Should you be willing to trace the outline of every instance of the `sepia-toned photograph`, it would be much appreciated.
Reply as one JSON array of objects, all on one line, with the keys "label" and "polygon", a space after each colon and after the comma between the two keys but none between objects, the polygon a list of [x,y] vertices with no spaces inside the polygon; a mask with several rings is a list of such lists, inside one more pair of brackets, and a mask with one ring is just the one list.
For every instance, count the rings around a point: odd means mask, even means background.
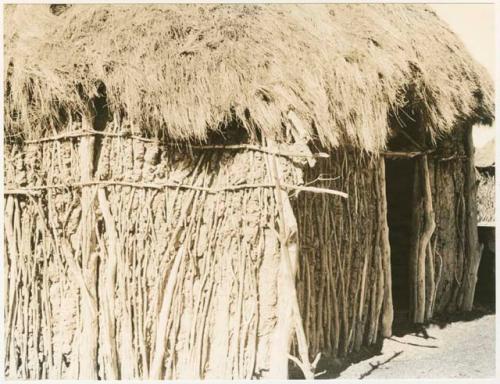
[{"label": "sepia-toned photograph", "polygon": [[495,4],[358,3],[310,4],[145,4],[19,3],[3,5],[3,293],[2,376],[9,380],[243,380],[491,379],[496,378],[495,255]]}]

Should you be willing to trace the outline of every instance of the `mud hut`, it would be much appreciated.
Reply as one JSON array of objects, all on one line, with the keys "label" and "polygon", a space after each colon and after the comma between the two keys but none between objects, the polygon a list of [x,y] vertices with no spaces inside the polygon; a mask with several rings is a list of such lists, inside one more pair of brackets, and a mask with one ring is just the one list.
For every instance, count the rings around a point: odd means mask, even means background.
[{"label": "mud hut", "polygon": [[5,228],[5,365],[8,378],[286,378],[290,367],[299,367],[306,378],[313,378],[320,362],[350,353],[390,335],[394,313],[405,313],[418,324],[438,313],[471,310],[479,258],[477,234],[475,181],[471,125],[493,121],[492,83],[445,24],[428,8],[417,5],[335,5],[75,5],[50,11],[49,6],[10,6],[5,9]]}]

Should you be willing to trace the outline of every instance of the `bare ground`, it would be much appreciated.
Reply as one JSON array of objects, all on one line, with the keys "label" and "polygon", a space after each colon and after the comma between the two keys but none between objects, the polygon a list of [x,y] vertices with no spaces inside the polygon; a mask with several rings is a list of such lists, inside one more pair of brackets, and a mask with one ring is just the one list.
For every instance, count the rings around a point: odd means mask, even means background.
[{"label": "bare ground", "polygon": [[399,337],[395,336],[384,341],[380,354],[350,366],[339,374],[338,378],[345,379],[420,378],[492,378],[495,374],[495,314],[490,314],[479,318],[443,324],[433,324],[425,328],[426,332],[422,333],[412,333]]}]

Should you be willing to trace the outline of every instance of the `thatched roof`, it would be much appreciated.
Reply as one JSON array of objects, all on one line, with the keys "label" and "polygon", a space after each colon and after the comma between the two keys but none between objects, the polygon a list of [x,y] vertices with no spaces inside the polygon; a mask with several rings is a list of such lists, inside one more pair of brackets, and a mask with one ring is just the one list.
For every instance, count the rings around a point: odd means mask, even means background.
[{"label": "thatched roof", "polygon": [[475,160],[475,166],[479,168],[491,167],[495,167],[495,139],[494,137],[486,143],[480,147],[476,149],[474,160]]},{"label": "thatched roof", "polygon": [[145,134],[168,137],[174,140],[205,140],[210,132],[237,120],[253,136],[258,130],[264,135],[279,138],[283,131],[283,120],[292,109],[312,135],[328,147],[346,142],[370,150],[384,147],[389,131],[388,116],[400,114],[403,108],[419,110],[434,137],[450,131],[458,119],[490,123],[493,118],[493,85],[485,70],[470,57],[464,46],[434,12],[422,5],[343,5],[206,5],[75,5],[52,14],[46,5],[30,6],[26,5],[8,6],[5,12],[6,129],[8,135],[42,136],[57,128],[60,118],[89,110],[86,100],[106,90],[109,112],[122,114]]}]

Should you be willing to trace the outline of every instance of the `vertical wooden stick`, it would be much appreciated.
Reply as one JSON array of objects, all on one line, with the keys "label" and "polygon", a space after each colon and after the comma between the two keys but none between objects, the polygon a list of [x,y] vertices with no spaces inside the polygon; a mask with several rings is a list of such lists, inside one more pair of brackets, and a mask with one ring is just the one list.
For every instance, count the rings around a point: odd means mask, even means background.
[{"label": "vertical wooden stick", "polygon": [[424,283],[422,281],[423,276],[419,276],[422,272],[419,268],[419,242],[421,237],[422,227],[422,201],[421,186],[422,182],[419,163],[415,161],[414,168],[413,194],[412,201],[412,206],[413,210],[412,215],[411,230],[410,261],[410,318],[413,322],[417,322],[419,310],[419,303],[422,299],[419,300],[419,296],[421,296],[422,292],[419,285]]},{"label": "vertical wooden stick", "polygon": [[434,264],[434,257],[432,256],[431,239],[436,227],[434,209],[433,211],[432,193],[427,155],[424,155],[420,160],[422,164],[424,184],[424,228],[421,240],[421,246],[420,251],[425,261],[424,267],[429,273],[425,272],[426,280],[429,283],[425,290],[426,294],[424,304],[424,319],[428,320],[432,314],[430,312],[435,287]]},{"label": "vertical wooden stick", "polygon": [[163,300],[158,318],[158,329],[156,335],[156,341],[150,371],[150,378],[159,380],[162,379],[163,365],[163,360],[166,348],[166,337],[168,320],[171,309],[171,304],[177,279],[178,270],[184,255],[184,245],[181,245],[177,253],[171,268],[163,296]]},{"label": "vertical wooden stick", "polygon": [[386,184],[385,161],[383,157],[380,157],[379,162],[380,195],[380,215],[379,222],[381,233],[380,239],[381,243],[382,265],[384,277],[384,297],[381,322],[382,337],[391,337],[392,333],[393,312],[392,289],[391,257],[391,253],[389,239],[389,232],[387,218],[387,207]]},{"label": "vertical wooden stick", "polygon": [[[434,280],[433,273],[435,269],[428,266],[429,250],[430,241],[436,227],[432,201],[432,194],[427,155],[419,157],[416,167],[422,172],[415,172],[415,178],[421,178],[421,181],[416,180],[416,184],[422,185],[422,188],[416,188],[414,192],[418,195],[413,197],[417,204],[416,208],[420,206],[419,202],[421,198],[423,205],[421,212],[418,208],[414,212],[419,222],[423,219],[423,229],[417,231],[417,226],[412,227],[418,240],[414,243],[415,248],[414,252],[416,269],[414,273],[415,283],[413,288],[416,292],[414,303],[413,321],[420,324],[425,322],[428,318],[431,300],[434,294],[435,283],[427,283]],[[426,269],[433,275],[426,276]]]},{"label": "vertical wooden stick", "polygon": [[[276,156],[269,156],[271,172],[276,184],[275,197],[277,204],[280,223],[280,246],[281,254],[280,271],[278,277],[278,308],[284,306],[279,309],[277,331],[275,335],[271,351],[271,377],[286,379],[287,375],[288,353],[290,348],[292,327],[295,328],[298,343],[299,353],[301,357],[302,369],[306,379],[314,379],[314,373],[309,360],[307,343],[300,313],[295,284],[296,258],[296,244],[292,245],[291,250],[288,245],[290,239],[297,235],[297,224],[287,194],[280,186],[279,174],[276,160]],[[281,316],[289,316],[292,320],[291,327],[287,319]],[[290,252],[293,252],[294,259],[292,262]],[[284,301],[286,293],[289,299]],[[286,360],[282,357],[286,355]],[[291,232],[286,233],[287,229]]]},{"label": "vertical wooden stick", "polygon": [[9,269],[7,272],[9,282],[7,294],[8,301],[7,312],[7,322],[5,332],[5,347],[6,359],[9,363],[9,369],[6,376],[12,379],[17,377],[16,367],[17,363],[17,357],[15,348],[14,331],[14,324],[15,308],[17,304],[17,296],[16,291],[18,276],[18,261],[19,257],[17,245],[17,239],[14,231],[13,224],[15,209],[14,200],[14,196],[8,196],[5,207],[5,224],[4,228],[7,248],[10,261]]},{"label": "vertical wooden stick", "polygon": [[[97,358],[98,336],[98,314],[91,306],[90,300],[85,299],[85,293],[81,302],[82,310],[82,324],[80,344],[80,361],[79,378],[93,380],[97,379]],[[97,278],[96,274],[97,258],[94,252],[95,246],[93,236],[93,212],[91,208],[94,196],[92,189],[93,187],[83,187],[81,197],[82,209],[81,236],[82,268],[86,285],[94,299],[97,296],[95,291]],[[94,161],[94,137],[90,136],[86,136],[81,138],[79,150],[80,158],[80,176],[81,182],[87,182],[91,180],[93,175]],[[84,117],[82,124],[82,129],[92,129],[91,124]]]},{"label": "vertical wooden stick", "polygon": [[106,379],[119,379],[118,364],[116,341],[115,316],[115,293],[116,275],[118,254],[119,250],[118,245],[118,237],[114,220],[111,213],[105,190],[101,187],[97,193],[101,212],[103,216],[108,237],[107,257],[105,275],[105,297],[101,298],[103,305],[103,311],[106,325],[104,330],[105,338],[104,346],[106,367]]},{"label": "vertical wooden stick", "polygon": [[463,290],[464,294],[463,301],[460,306],[463,310],[468,311],[472,310],[477,279],[477,274],[481,256],[479,245],[477,227],[477,197],[476,178],[474,164],[474,147],[472,133],[472,126],[468,126],[466,134],[465,148],[467,157],[466,168],[465,188],[466,210],[466,258],[467,256],[466,270],[464,275]]}]

